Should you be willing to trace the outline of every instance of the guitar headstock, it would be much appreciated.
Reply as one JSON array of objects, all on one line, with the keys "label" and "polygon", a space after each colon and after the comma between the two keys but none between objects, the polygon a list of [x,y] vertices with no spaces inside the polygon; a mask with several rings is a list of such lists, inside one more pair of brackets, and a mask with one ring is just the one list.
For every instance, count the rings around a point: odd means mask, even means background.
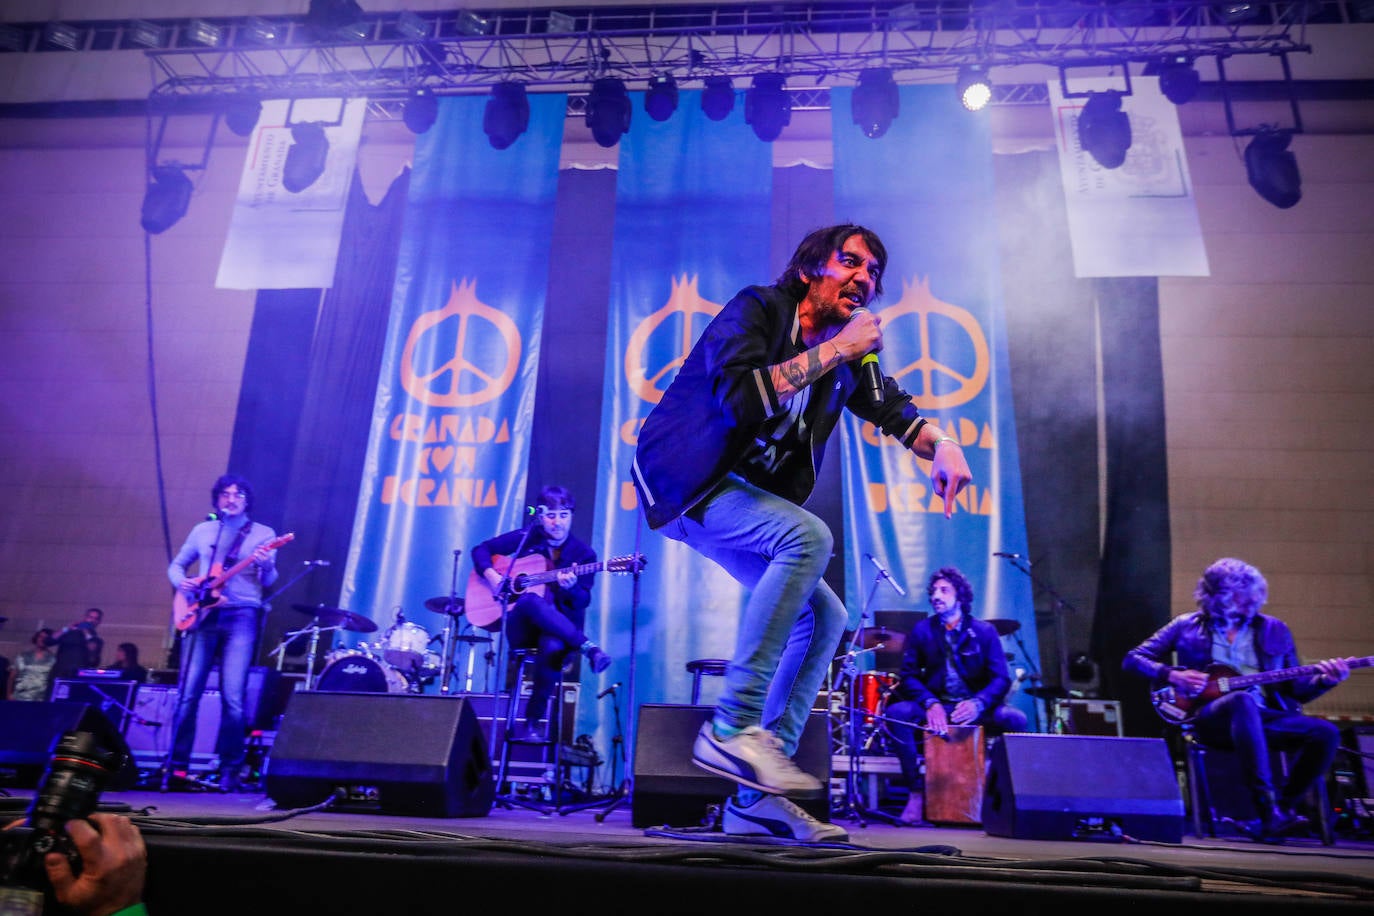
[{"label": "guitar headstock", "polygon": [[276,549],[289,543],[295,539],[295,533],[285,533],[267,542],[264,546],[270,549]]},{"label": "guitar headstock", "polygon": [[605,571],[615,573],[637,573],[643,570],[647,562],[644,554],[633,554],[610,559],[606,562]]}]

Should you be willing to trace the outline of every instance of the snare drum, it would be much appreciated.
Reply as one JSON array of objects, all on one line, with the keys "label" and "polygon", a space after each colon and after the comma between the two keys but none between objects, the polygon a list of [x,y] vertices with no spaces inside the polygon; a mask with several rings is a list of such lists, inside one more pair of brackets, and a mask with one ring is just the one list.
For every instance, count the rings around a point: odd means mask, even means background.
[{"label": "snare drum", "polygon": [[423,627],[411,622],[405,622],[392,627],[386,634],[382,656],[387,663],[403,670],[411,670],[422,666],[430,640],[430,635]]},{"label": "snare drum", "polygon": [[407,682],[401,672],[386,663],[357,650],[340,650],[330,654],[326,659],[326,664],[319,677],[315,689],[319,691],[385,693],[407,691]]}]

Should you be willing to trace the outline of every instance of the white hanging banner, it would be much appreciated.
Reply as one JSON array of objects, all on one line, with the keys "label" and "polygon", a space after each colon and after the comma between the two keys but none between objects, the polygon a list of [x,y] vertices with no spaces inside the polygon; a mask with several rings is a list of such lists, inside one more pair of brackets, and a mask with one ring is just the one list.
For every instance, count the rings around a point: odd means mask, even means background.
[{"label": "white hanging banner", "polygon": [[[239,289],[328,288],[332,285],[344,217],[366,106],[366,99],[328,99],[264,100],[259,120],[250,139],[233,213],[216,280],[216,288]],[[312,184],[295,194],[282,186],[282,175],[289,151],[294,142],[291,125],[310,122],[322,123],[329,146],[323,173]]]},{"label": "white hanging banner", "polygon": [[[1133,141],[1122,165],[1114,170],[1102,167],[1079,143],[1078,119],[1087,98],[1065,98],[1059,81],[1048,83],[1067,211],[1076,277],[1208,276],[1209,268],[1175,105],[1160,93],[1157,76],[1131,78],[1132,94],[1122,97],[1122,109],[1130,120]],[[1069,92],[1122,90],[1124,82],[1117,77],[1070,78]]]}]

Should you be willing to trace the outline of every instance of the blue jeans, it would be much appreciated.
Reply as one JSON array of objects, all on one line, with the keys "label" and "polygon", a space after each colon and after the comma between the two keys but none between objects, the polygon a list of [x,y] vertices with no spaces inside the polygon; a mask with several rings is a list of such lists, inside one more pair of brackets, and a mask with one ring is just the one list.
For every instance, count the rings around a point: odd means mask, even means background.
[{"label": "blue jeans", "polygon": [[[1340,739],[1338,726],[1328,721],[1264,706],[1251,692],[1239,691],[1226,694],[1205,705],[1196,716],[1193,725],[1196,736],[1203,745],[1236,751],[1246,780],[1257,805],[1262,809],[1275,803],[1289,808],[1324,775],[1334,761]],[[1297,751],[1285,784],[1280,790],[1274,783],[1269,753],[1270,749]]]},{"label": "blue jeans", "polygon": [[199,702],[216,657],[220,660],[220,685],[222,710],[216,747],[220,767],[236,766],[244,762],[247,724],[245,711],[247,680],[254,654],[258,631],[258,609],[251,607],[221,608],[214,609],[210,617],[184,639],[181,656],[180,691],[173,719],[173,739],[169,764],[172,769],[186,769],[190,761],[196,731]]},{"label": "blue jeans", "polygon": [[588,640],[577,622],[565,615],[554,603],[539,595],[527,593],[519,597],[509,612],[504,624],[510,649],[536,649],[540,652],[534,665],[530,697],[526,709],[526,722],[531,725],[548,716],[548,702],[569,653],[576,650]]},{"label": "blue jeans", "polygon": [[719,565],[751,592],[739,623],[736,647],[714,715],[719,725],[737,730],[758,724],[776,733],[789,757],[795,753],[803,729],[850,617],[841,600],[821,578],[833,550],[833,537],[823,522],[807,510],[731,475],[698,505],[660,530],[668,537],[680,541]]},{"label": "blue jeans", "polygon": [[[887,731],[892,740],[892,750],[899,760],[904,783],[912,790],[920,787],[919,767],[920,748],[915,727],[888,720]],[[1011,732],[1025,732],[1028,728],[1028,719],[1019,709],[1005,705],[999,705],[986,709],[973,723],[984,727],[988,737]],[[908,700],[894,703],[882,713],[890,719],[924,725],[926,720],[926,710],[918,701]],[[943,703],[947,714],[952,713],[957,702]]]}]

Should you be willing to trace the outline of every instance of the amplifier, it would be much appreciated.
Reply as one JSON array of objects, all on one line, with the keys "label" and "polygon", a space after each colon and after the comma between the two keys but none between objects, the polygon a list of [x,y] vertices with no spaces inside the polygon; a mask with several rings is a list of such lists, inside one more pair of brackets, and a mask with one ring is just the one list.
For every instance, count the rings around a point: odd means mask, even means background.
[{"label": "amplifier", "polygon": [[[173,734],[173,719],[179,694],[176,687],[144,684],[138,691],[133,706],[135,716],[127,724],[124,734],[130,750],[139,761],[141,767],[160,765],[170,753]],[[202,695],[197,708],[197,727],[192,749],[191,769],[198,771],[218,766],[215,749],[221,715],[220,691],[207,689]]]},{"label": "amplifier", "polygon": [[1055,698],[1052,702],[1051,712],[1052,724],[1051,731],[1060,734],[1124,737],[1120,702],[1115,700]]}]

